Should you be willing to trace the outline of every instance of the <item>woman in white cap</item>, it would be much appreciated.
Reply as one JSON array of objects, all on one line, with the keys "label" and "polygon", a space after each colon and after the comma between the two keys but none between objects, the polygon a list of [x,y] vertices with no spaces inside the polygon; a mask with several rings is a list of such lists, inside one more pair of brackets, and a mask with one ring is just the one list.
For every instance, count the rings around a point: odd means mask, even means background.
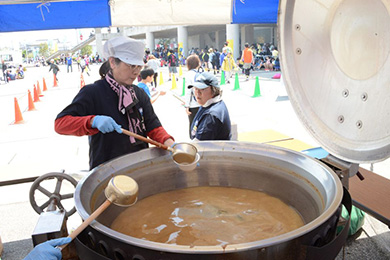
[{"label": "woman in white cap", "polygon": [[212,74],[207,72],[202,73],[198,74],[194,82],[189,85],[188,88],[194,88],[194,94],[197,101],[201,106],[191,124],[191,139],[196,140],[231,140],[231,124],[228,110],[221,97],[222,93],[216,77]]},{"label": "woman in white cap", "polygon": [[104,46],[104,55],[108,60],[110,68],[104,79],[99,80],[92,84],[84,86],[76,96],[70,105],[65,108],[57,117],[55,121],[55,131],[60,134],[81,136],[89,134],[90,152],[90,165],[91,169],[111,159],[147,148],[148,144],[131,137],[122,134],[122,128],[143,136],[148,136],[153,139],[168,146],[174,145],[174,139],[165,131],[153,109],[150,99],[144,91],[133,84],[143,66],[144,44],[140,41],[121,36],[107,41]]}]

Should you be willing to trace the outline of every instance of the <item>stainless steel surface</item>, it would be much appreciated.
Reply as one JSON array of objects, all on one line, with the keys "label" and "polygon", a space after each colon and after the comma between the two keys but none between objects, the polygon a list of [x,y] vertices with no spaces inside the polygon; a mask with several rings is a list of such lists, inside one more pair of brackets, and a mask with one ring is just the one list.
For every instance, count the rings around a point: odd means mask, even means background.
[{"label": "stainless steel surface", "polygon": [[126,207],[130,206],[136,203],[138,194],[138,185],[133,179],[128,176],[122,175],[118,175],[112,178],[111,178],[105,190],[105,195],[108,200],[112,203],[119,206]]},{"label": "stainless steel surface", "polygon": [[390,1],[386,0],[337,0],[325,1],[303,0],[281,0],[278,17],[280,58],[284,81],[292,104],[300,119],[306,128],[321,145],[326,150],[337,157],[347,161],[358,163],[366,163],[384,160],[390,156],[390,121],[387,113],[390,109],[389,73],[390,67],[390,32],[389,28],[390,20]]},{"label": "stainless steel surface", "polygon": [[185,143],[176,143],[173,147],[173,159],[176,163],[181,164],[189,164],[195,161],[196,156],[197,152],[197,148],[196,148],[195,144]]},{"label": "stainless steel surface", "polygon": [[200,156],[197,152],[196,155],[195,160],[191,163],[187,164],[177,163],[174,159],[174,162],[181,170],[186,172],[194,170],[198,165],[199,164]]},{"label": "stainless steel surface", "polygon": [[59,238],[67,235],[66,226],[66,222],[67,218],[65,212],[66,211],[50,211],[48,212],[42,212],[40,215],[37,223],[32,234],[32,238],[34,246],[54,238]]},{"label": "stainless steel surface", "polygon": [[[201,142],[196,145],[201,158],[200,165],[195,170],[187,173],[179,169],[170,158],[170,153],[164,150],[156,148],[148,149],[113,160],[92,170],[88,175],[81,180],[76,188],[75,197],[76,208],[83,219],[87,218],[91,213],[105,198],[102,191],[109,180],[112,176],[121,174],[131,176],[139,184],[139,199],[162,192],[177,189],[196,186],[227,186],[257,190],[276,196],[292,206],[301,214],[306,224],[302,227],[291,232],[273,238],[249,243],[230,245],[224,249],[219,246],[198,246],[192,247],[163,244],[137,239],[109,229],[111,223],[124,208],[113,206],[102,214],[98,221],[92,223],[91,227],[99,232],[124,243],[160,252],[172,252],[184,254],[206,254],[247,252],[267,247],[266,255],[270,256],[279,252],[283,248],[295,246],[303,241],[310,241],[321,232],[315,229],[322,225],[333,216],[340,206],[343,193],[342,186],[336,175],[328,167],[305,155],[289,150],[272,146],[241,142]],[[308,233],[315,233],[308,238],[303,236]]]}]

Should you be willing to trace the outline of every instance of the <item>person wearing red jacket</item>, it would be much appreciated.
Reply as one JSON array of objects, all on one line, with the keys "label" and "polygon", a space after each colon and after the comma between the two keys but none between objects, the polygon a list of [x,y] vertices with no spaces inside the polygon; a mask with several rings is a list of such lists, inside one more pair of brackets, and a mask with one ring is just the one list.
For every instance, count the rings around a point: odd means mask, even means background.
[{"label": "person wearing red jacket", "polygon": [[144,44],[140,41],[121,36],[107,40],[104,46],[104,55],[109,61],[109,70],[104,77],[92,84],[84,86],[69,105],[58,115],[55,121],[55,131],[60,134],[81,136],[89,134],[90,156],[90,169],[117,157],[147,148],[148,144],[131,137],[122,134],[122,128],[132,132],[152,139],[169,146],[174,145],[174,138],[168,134],[161,124],[153,109],[150,99],[144,91],[133,84],[143,66]]}]

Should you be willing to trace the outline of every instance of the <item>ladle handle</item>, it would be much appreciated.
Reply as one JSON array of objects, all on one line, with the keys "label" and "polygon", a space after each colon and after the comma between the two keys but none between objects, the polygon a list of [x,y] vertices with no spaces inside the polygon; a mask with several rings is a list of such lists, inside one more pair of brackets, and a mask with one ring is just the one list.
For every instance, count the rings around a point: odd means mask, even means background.
[{"label": "ladle handle", "polygon": [[[111,201],[107,199],[106,200],[103,204],[99,206],[99,208],[94,211],[81,225],[68,236],[69,237],[73,240],[76,237],[94,220],[103,212],[107,209],[107,207],[111,205]],[[65,245],[59,246],[57,247],[61,250],[62,250],[69,244],[65,244]]]},{"label": "ladle handle", "polygon": [[123,133],[129,136],[131,136],[135,138],[145,142],[148,143],[152,144],[160,148],[171,151],[170,147],[167,146],[156,141],[134,133],[122,128]]}]

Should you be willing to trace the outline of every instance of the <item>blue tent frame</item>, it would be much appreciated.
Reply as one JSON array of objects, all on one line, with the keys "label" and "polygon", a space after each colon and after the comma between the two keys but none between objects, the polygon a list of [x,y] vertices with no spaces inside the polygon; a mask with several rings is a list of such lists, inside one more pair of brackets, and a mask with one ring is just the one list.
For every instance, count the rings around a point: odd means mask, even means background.
[{"label": "blue tent frame", "polygon": [[[35,30],[67,29],[86,28],[99,28],[111,26],[111,12],[108,0],[85,0],[81,1],[71,1],[38,3],[10,4],[0,4],[0,32],[11,32]],[[279,0],[233,0],[232,21],[233,24],[273,24],[277,22],[277,17]]]}]

